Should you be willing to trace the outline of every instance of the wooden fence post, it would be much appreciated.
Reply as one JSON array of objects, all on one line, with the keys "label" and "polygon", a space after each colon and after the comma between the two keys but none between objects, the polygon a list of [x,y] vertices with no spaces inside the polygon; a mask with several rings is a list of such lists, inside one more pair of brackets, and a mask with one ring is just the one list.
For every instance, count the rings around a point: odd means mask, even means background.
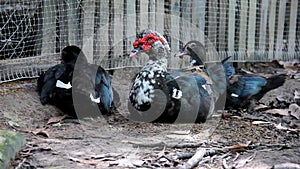
[{"label": "wooden fence post", "polygon": [[80,30],[79,9],[78,10],[79,5],[77,1],[78,0],[66,0],[67,14],[68,33],[68,44],[71,45],[75,45],[79,46],[81,45],[80,40]]},{"label": "wooden fence post", "polygon": [[[109,10],[109,0],[101,0],[99,10],[99,19],[98,17],[99,27],[97,28],[96,35],[96,41],[95,48],[96,46],[95,55],[96,56],[98,57],[93,59],[97,59],[96,63],[99,64],[104,61],[106,61],[103,59],[108,59],[109,52],[110,48],[109,37],[109,15],[110,17]],[[108,67],[108,63],[106,62],[105,62],[101,64],[103,65],[101,66]]]},{"label": "wooden fence post", "polygon": [[[227,17],[226,19],[227,9],[228,11],[227,6],[228,5],[227,1],[224,1],[220,0],[219,9],[220,16],[219,23],[219,31],[217,32],[218,34],[218,50],[222,52],[223,51],[225,51],[227,47],[226,44],[227,44],[226,37],[227,31],[226,26],[228,19]],[[205,22],[205,17],[203,22],[204,24]]]},{"label": "wooden fence post", "polygon": [[[295,48],[296,35],[297,23],[298,5],[298,0],[291,0],[291,4],[290,19],[289,31],[288,40],[288,52],[289,58],[293,56],[295,51],[296,51]],[[300,40],[299,38],[298,40]]]},{"label": "wooden fence post", "polygon": [[248,0],[241,0],[240,4],[241,4],[239,27],[239,40],[238,51],[240,52],[239,54],[239,58],[243,58],[244,57],[247,45],[246,41],[247,29],[247,20],[249,4],[248,5]]},{"label": "wooden fence post", "polygon": [[123,44],[124,36],[123,38],[124,32],[123,22],[124,16],[124,1],[122,0],[114,0],[113,6],[114,10],[113,19],[113,40],[112,44],[113,54],[113,58],[115,61],[115,66],[118,67],[120,66],[120,62],[119,60],[122,55],[123,57]]},{"label": "wooden fence post", "polygon": [[67,11],[67,5],[65,1],[58,1],[58,7],[59,13],[58,17],[59,23],[59,30],[60,47],[61,51],[65,46],[69,45],[68,40],[68,23],[66,22],[68,18]]},{"label": "wooden fence post", "polygon": [[155,21],[156,22],[155,25],[155,29],[159,32],[164,33],[164,16],[165,18],[164,9],[164,1],[162,0],[156,0],[156,6]]},{"label": "wooden fence post", "polygon": [[[170,2],[170,26],[171,24],[170,28],[171,36],[170,35],[171,41],[170,47],[174,50],[179,49],[180,31],[180,15],[179,17],[180,9],[180,0],[173,0],[171,1]],[[179,63],[179,58],[174,58],[174,56],[170,62],[170,66],[171,65],[175,67],[178,67]]]},{"label": "wooden fence post", "polygon": [[[250,0],[249,3],[249,12],[248,29],[248,33],[247,52],[250,52],[250,55],[251,57],[255,49],[255,40],[256,34],[255,36],[256,26],[256,19],[257,19],[256,15],[256,11],[257,7],[256,8],[257,3],[256,0]],[[244,58],[247,59],[252,59],[250,58]]]},{"label": "wooden fence post", "polygon": [[268,59],[270,60],[274,59],[274,53],[273,49],[274,51],[275,35],[275,28],[276,12],[276,1],[270,0],[269,3],[269,20],[268,25],[269,31],[268,35],[269,33],[269,38],[268,38],[269,40],[268,45],[269,43],[268,47],[269,53]]},{"label": "wooden fence post", "polygon": [[258,49],[260,53],[261,54],[265,55],[266,43],[267,24],[268,10],[269,9],[268,7],[269,3],[267,2],[270,0],[262,0],[261,8],[260,10],[261,14],[260,21],[260,27],[259,44]]},{"label": "wooden fence post", "polygon": [[279,59],[281,55],[282,57],[283,51],[282,53],[283,45],[283,40],[284,26],[285,22],[286,6],[286,0],[280,0],[278,16],[277,21],[278,19],[277,26],[278,24],[277,31],[277,35],[276,46],[276,50],[275,59]]},{"label": "wooden fence post", "polygon": [[148,19],[148,0],[143,0],[145,1],[140,1],[140,9],[139,13],[140,17],[139,16],[140,20],[140,31],[145,30],[143,29],[149,28]]},{"label": "wooden fence post", "polygon": [[227,40],[228,51],[230,52],[234,51],[235,39],[234,41],[235,37],[235,21],[236,23],[235,16],[235,12],[236,0],[229,0],[229,5],[228,22],[228,42]]},{"label": "wooden fence post", "polygon": [[[150,29],[155,30],[155,0],[149,0],[149,19],[148,17],[149,21],[149,28],[152,28]],[[161,33],[163,33],[162,31]]]},{"label": "wooden fence post", "polygon": [[[136,38],[136,4],[136,0],[127,0],[126,10],[127,12],[125,17],[126,19],[126,42],[127,44],[126,49],[126,53],[128,53],[128,55],[133,48],[133,44]],[[125,64],[127,66],[129,66],[133,62]],[[134,59],[130,59],[126,58],[126,60],[131,61]],[[136,61],[135,64],[137,64]]]},{"label": "wooden fence post", "polygon": [[42,35],[43,33],[42,42],[42,48],[41,55],[43,56],[56,53],[55,52],[56,46],[56,5],[56,0],[44,0],[43,3],[43,22]]},{"label": "wooden fence post", "polygon": [[84,9],[83,27],[83,36],[82,49],[87,58],[87,59],[89,63],[93,63],[94,45],[94,31],[95,23],[94,25],[95,7],[95,1],[93,0],[85,0],[84,3],[83,7],[84,5],[83,11]]},{"label": "wooden fence post", "polygon": [[205,16],[206,0],[192,0],[192,7],[191,5],[192,11],[192,22],[191,39],[193,40],[197,40],[203,44],[204,46],[206,37],[204,37],[205,35]]}]

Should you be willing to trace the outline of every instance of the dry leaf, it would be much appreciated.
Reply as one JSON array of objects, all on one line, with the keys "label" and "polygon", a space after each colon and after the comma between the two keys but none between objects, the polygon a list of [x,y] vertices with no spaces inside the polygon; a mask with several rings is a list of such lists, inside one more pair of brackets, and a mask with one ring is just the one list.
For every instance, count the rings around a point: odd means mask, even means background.
[{"label": "dry leaf", "polygon": [[291,111],[291,116],[295,117],[298,121],[300,118],[300,107],[296,104],[292,104],[289,106],[289,110]]},{"label": "dry leaf", "polygon": [[231,118],[231,114],[223,113],[222,114],[222,118],[225,119]]},{"label": "dry leaf", "polygon": [[266,113],[277,115],[285,116],[289,116],[290,115],[288,109],[272,109],[264,111]]},{"label": "dry leaf", "polygon": [[238,149],[247,148],[251,143],[251,141],[246,142],[248,143],[243,143],[239,144],[226,147],[223,148],[225,149]]},{"label": "dry leaf", "polygon": [[68,115],[64,115],[62,116],[52,117],[48,120],[47,125],[55,123],[58,123],[65,119],[67,116],[68,118]]},{"label": "dry leaf", "polygon": [[48,138],[49,136],[49,134],[46,130],[46,128],[37,128],[39,129],[30,130],[32,131],[29,131],[35,135],[40,135]]}]

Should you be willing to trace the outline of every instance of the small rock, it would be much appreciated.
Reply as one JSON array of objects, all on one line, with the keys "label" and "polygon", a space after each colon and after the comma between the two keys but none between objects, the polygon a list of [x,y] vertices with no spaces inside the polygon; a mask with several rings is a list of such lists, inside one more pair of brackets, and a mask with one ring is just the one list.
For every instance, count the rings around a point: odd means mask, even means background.
[{"label": "small rock", "polygon": [[292,104],[289,106],[289,110],[291,111],[291,116],[295,117],[298,121],[300,118],[300,107],[296,104]]}]

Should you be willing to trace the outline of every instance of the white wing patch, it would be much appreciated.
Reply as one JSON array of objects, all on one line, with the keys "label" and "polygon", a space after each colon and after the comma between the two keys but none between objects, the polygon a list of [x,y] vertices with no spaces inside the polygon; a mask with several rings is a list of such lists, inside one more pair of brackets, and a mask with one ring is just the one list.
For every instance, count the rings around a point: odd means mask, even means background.
[{"label": "white wing patch", "polygon": [[172,98],[176,99],[180,99],[182,96],[182,91],[179,90],[175,88],[173,90]]},{"label": "white wing patch", "polygon": [[91,101],[96,103],[99,104],[100,102],[100,97],[98,98],[94,98],[94,97],[91,92],[90,97]]},{"label": "white wing patch", "polygon": [[66,84],[59,80],[57,80],[56,85],[56,87],[61,88],[68,89],[72,88],[72,86],[70,82],[69,82]]},{"label": "white wing patch", "polygon": [[234,93],[232,93],[231,96],[234,97],[238,97],[240,96]]}]

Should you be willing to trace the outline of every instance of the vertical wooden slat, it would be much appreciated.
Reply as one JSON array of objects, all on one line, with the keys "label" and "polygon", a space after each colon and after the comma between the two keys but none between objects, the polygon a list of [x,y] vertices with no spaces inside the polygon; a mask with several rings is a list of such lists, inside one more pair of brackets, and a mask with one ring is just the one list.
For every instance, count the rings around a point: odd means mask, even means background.
[{"label": "vertical wooden slat", "polygon": [[275,59],[279,59],[282,55],[283,41],[284,25],[286,9],[286,0],[280,0],[279,8],[278,19],[277,35],[276,46],[276,50]]},{"label": "vertical wooden slat", "polygon": [[288,52],[290,59],[294,55],[295,49],[296,45],[295,47],[296,36],[297,22],[298,3],[298,0],[291,0],[291,4],[290,19],[289,31],[288,40]]},{"label": "vertical wooden slat", "polygon": [[59,34],[60,38],[60,49],[61,49],[68,45],[68,32],[67,15],[67,7],[68,7],[66,3],[64,2],[66,1],[58,1],[59,19],[59,27],[60,33],[59,31],[60,35]]},{"label": "vertical wooden slat", "polygon": [[219,35],[218,44],[218,50],[221,51],[225,51],[226,49],[226,43],[227,45],[226,38],[226,33],[227,35],[226,26],[227,20],[226,16],[227,10],[227,5],[228,5],[227,1],[219,0],[219,10],[220,14],[219,25],[218,37]]},{"label": "vertical wooden slat", "polygon": [[43,3],[43,24],[42,35],[43,33],[42,42],[42,53],[41,51],[42,56],[51,54],[55,53],[56,43],[56,1],[54,0],[44,0]]},{"label": "vertical wooden slat", "polygon": [[250,0],[249,3],[249,11],[248,32],[247,51],[250,52],[250,54],[254,52],[255,48],[255,39],[256,23],[256,8],[257,10],[256,6],[257,2],[256,1],[258,0]]},{"label": "vertical wooden slat", "polygon": [[95,1],[93,0],[85,0],[83,6],[84,13],[83,20],[83,36],[82,49],[86,56],[89,63],[93,63],[93,59],[94,39],[94,26],[95,6]]},{"label": "vertical wooden slat", "polygon": [[162,0],[156,0],[156,6],[155,21],[156,22],[155,25],[155,29],[159,32],[163,33],[164,31],[164,16],[165,18],[164,13],[164,1]]},{"label": "vertical wooden slat", "polygon": [[[105,61],[102,59],[107,59],[109,52],[110,47],[109,44],[109,0],[101,0],[99,12],[99,26],[96,32],[96,52],[95,54],[97,58],[93,58],[97,60],[96,64],[100,64],[101,61]],[[102,65],[106,67],[108,66],[106,65]]]},{"label": "vertical wooden slat", "polygon": [[209,40],[211,44],[215,46],[216,45],[217,25],[217,5],[215,0],[210,0],[212,1],[208,1],[208,17],[207,21],[208,23],[208,40]]},{"label": "vertical wooden slat", "polygon": [[130,52],[133,48],[133,43],[136,38],[136,15],[135,0],[127,0],[127,4],[126,6],[127,10],[126,21],[126,30],[127,48],[126,53],[130,53]]},{"label": "vertical wooden slat", "polygon": [[247,26],[247,19],[249,4],[248,5],[248,0],[241,0],[241,8],[240,15],[239,36],[239,44],[238,49],[241,53],[239,57],[242,58],[243,56],[242,51],[243,53],[246,49]]},{"label": "vertical wooden slat", "polygon": [[140,14],[139,12],[140,18],[140,30],[143,30],[149,27],[148,22],[148,0],[143,0],[145,1],[140,1]]},{"label": "vertical wooden slat", "polygon": [[[113,40],[112,44],[113,49],[114,59],[119,59],[119,57],[123,55],[123,39],[124,41],[123,34],[123,19],[124,1],[122,0],[114,0],[113,6],[114,10],[113,35]],[[119,66],[121,65],[117,65],[115,66]]]},{"label": "vertical wooden slat", "polygon": [[[186,1],[181,1],[181,14],[182,16],[180,20],[180,40],[184,45],[194,37],[191,37],[192,26],[191,25],[192,20],[191,16],[191,12],[192,0],[184,0]],[[184,57],[181,61],[179,66],[182,67],[187,63],[189,62],[190,58],[186,57]],[[172,48],[173,50],[178,51],[179,49],[179,47],[175,48]]]},{"label": "vertical wooden slat", "polygon": [[228,51],[234,51],[234,47],[235,41],[234,42],[235,30],[235,12],[236,0],[229,0],[229,4],[228,19],[228,42],[227,40]]},{"label": "vertical wooden slat", "polygon": [[269,43],[268,51],[269,49],[269,53],[268,57],[270,61],[271,59],[272,61],[274,53],[273,49],[274,51],[275,35],[275,28],[276,12],[276,1],[271,1],[273,0],[269,1],[269,20],[268,24],[269,32],[268,31],[269,36],[268,38],[269,40],[268,45]]},{"label": "vertical wooden slat", "polygon": [[267,2],[270,0],[262,0],[261,9],[260,8],[261,13],[260,24],[259,45],[259,50],[263,52],[265,50],[266,46],[266,39],[267,23],[268,11],[268,7],[269,3]]},{"label": "vertical wooden slat", "polygon": [[[180,21],[180,25],[181,29],[180,34],[180,41],[184,42],[182,43],[184,44],[191,40],[191,7],[191,0],[186,0],[181,2],[181,7],[182,17]],[[179,50],[179,48],[172,48],[175,50]]]},{"label": "vertical wooden slat", "polygon": [[155,0],[149,0],[149,28],[155,30],[155,9],[156,11],[155,6]]},{"label": "vertical wooden slat", "polygon": [[178,16],[180,12],[180,0],[175,0],[171,1],[171,12],[170,10],[171,18],[171,26],[170,28],[172,40],[171,41],[171,48],[173,49],[177,49],[179,46],[179,41],[178,41],[180,37],[179,35],[180,29],[180,17]]},{"label": "vertical wooden slat", "polygon": [[204,39],[205,39],[204,35],[205,23],[205,8],[206,0],[192,0],[192,7],[191,5],[192,10],[191,23],[192,23],[191,28],[191,40],[197,40],[203,44],[203,45],[205,44]]},{"label": "vertical wooden slat", "polygon": [[[172,0],[170,3],[170,21],[171,25],[170,29],[171,35],[171,49],[173,49],[173,51],[179,48],[180,30],[180,17],[178,16],[180,12],[180,0]],[[176,67],[178,67],[179,60],[177,59],[179,58],[172,58],[169,65]]]},{"label": "vertical wooden slat", "polygon": [[68,21],[67,20],[68,27],[68,44],[71,45],[75,45],[79,46],[80,44],[80,35],[79,18],[79,12],[78,8],[79,4],[78,4],[77,0],[68,0],[66,1],[67,5],[67,13]]}]

